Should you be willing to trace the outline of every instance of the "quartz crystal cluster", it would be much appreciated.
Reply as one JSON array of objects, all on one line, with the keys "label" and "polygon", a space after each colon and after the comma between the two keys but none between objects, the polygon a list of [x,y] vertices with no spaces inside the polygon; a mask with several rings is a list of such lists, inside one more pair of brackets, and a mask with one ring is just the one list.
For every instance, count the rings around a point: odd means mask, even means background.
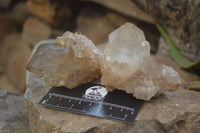
[{"label": "quartz crystal cluster", "polygon": [[117,29],[109,35],[109,40],[104,50],[104,57],[101,62],[101,66],[102,76],[101,82],[110,90],[117,89],[123,90],[134,95],[137,99],[149,100],[154,96],[158,95],[163,92],[168,90],[171,91],[175,91],[179,87],[180,83],[180,78],[177,72],[170,67],[160,64],[150,57],[150,46],[144,35],[142,31],[134,25],[130,23],[126,23]]},{"label": "quartz crystal cluster", "polygon": [[85,36],[78,33],[74,34],[70,32],[66,32],[60,37],[58,37],[56,41],[50,40],[39,43],[33,52],[33,54],[27,66],[27,69],[52,86],[65,86],[69,88],[73,88],[78,86],[82,84],[90,82],[101,75],[100,70],[100,59],[102,56],[102,54],[89,39]]},{"label": "quartz crystal cluster", "polygon": [[150,56],[150,46],[142,31],[134,25],[130,23],[126,23],[117,29],[109,35],[109,40],[104,50],[103,55],[86,36],[76,33],[66,32],[54,42],[53,40],[40,42],[35,49],[31,58],[27,66],[27,69],[52,86],[65,86],[69,88],[73,88],[85,83],[90,82],[102,74],[101,83],[106,86],[108,90],[118,89],[123,90],[139,99],[148,100],[167,90],[172,91],[176,90],[180,84],[180,78],[177,72],[170,67],[160,64],[152,58]]}]

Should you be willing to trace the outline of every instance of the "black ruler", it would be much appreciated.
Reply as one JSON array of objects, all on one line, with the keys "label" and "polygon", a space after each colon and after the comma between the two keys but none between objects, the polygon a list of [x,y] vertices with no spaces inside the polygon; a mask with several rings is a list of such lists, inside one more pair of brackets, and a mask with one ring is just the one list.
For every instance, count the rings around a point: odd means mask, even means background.
[{"label": "black ruler", "polygon": [[117,120],[128,123],[133,124],[134,121],[136,117],[143,102],[143,100],[140,100],[136,99],[131,95],[119,90],[115,90],[111,92],[107,92],[106,88],[104,86],[97,84],[86,84],[79,87],[72,89],[68,89],[64,87],[52,87],[47,94],[43,97],[39,103],[40,105],[51,108],[66,111],[82,114],[94,116],[111,119]]}]

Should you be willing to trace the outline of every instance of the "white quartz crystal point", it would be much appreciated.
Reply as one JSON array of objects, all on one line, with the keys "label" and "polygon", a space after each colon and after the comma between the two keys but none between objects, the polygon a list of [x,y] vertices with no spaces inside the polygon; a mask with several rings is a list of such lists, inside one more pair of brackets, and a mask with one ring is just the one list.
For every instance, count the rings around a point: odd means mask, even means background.
[{"label": "white quartz crystal point", "polygon": [[101,75],[99,61],[102,54],[95,46],[86,36],[76,33],[74,34],[70,32],[65,32],[62,36],[57,38],[57,41],[44,41],[38,44],[34,51],[32,56],[26,68],[33,73],[52,86],[65,86],[69,88],[73,88],[78,86],[82,84],[90,82]]},{"label": "white quartz crystal point", "polygon": [[143,61],[143,59],[144,59],[150,56],[150,48],[149,44],[146,40],[143,32],[138,28],[134,25],[130,23],[126,23],[117,29],[109,35],[109,39],[106,47],[104,51],[105,61],[105,65],[111,66],[110,67],[111,72],[115,73],[120,79],[124,79],[125,80],[131,76],[139,67]]},{"label": "white quartz crystal point", "polygon": [[[144,34],[141,30],[134,25],[130,23],[126,23],[114,31],[109,35],[109,39],[107,45],[104,50],[104,59],[102,63],[103,65],[102,69],[102,73],[105,74],[104,71],[109,72],[107,76],[110,77],[114,77],[118,80],[118,84],[126,82],[128,78],[134,74],[142,63],[144,59],[149,57],[150,55],[150,47],[148,41],[146,41]],[[104,75],[102,79],[103,84],[104,83],[105,75]],[[106,81],[107,85],[109,85],[110,84]]]},{"label": "white quartz crystal point", "polygon": [[109,40],[104,50],[104,57],[101,62],[101,66],[102,76],[101,81],[109,90],[118,89],[123,90],[134,95],[138,99],[148,100],[157,95],[165,91],[170,90],[176,90],[180,83],[180,79],[178,73],[171,68],[160,64],[156,61],[150,57],[150,46],[144,35],[142,31],[134,25],[130,23],[126,23],[114,31],[109,35]]}]

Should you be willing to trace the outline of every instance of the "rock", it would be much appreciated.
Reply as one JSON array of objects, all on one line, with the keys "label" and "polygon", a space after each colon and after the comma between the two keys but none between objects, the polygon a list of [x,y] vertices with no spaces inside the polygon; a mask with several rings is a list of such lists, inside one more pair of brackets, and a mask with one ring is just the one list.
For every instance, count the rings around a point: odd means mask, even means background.
[{"label": "rock", "polygon": [[56,12],[54,18],[54,20],[52,24],[52,27],[64,31],[68,30],[69,31],[74,31],[76,27],[77,15],[80,9],[79,10],[80,6],[79,8],[80,1],[55,1],[55,3],[53,2],[51,3],[56,5]]},{"label": "rock", "polygon": [[26,72],[25,67],[28,61],[28,59],[31,53],[31,50],[27,44],[22,41],[21,40],[21,36],[18,34],[11,34],[5,38],[5,40],[1,50],[2,50],[0,54],[1,54],[1,57],[5,57],[0,61],[4,63],[5,69],[5,73],[9,79],[10,82],[14,85],[16,90],[21,93],[24,92],[25,88],[25,74]]},{"label": "rock", "polygon": [[9,6],[12,1],[13,0],[1,0],[0,3],[0,8],[5,9]]},{"label": "rock", "polygon": [[2,52],[3,44],[4,40],[7,35],[11,34],[16,31],[16,25],[15,25],[9,21],[4,17],[2,16],[4,15],[0,14],[0,30],[1,28],[0,33],[0,73],[3,73],[5,70],[4,71],[5,67],[5,63],[2,61],[5,60],[4,54],[3,56],[2,54],[3,50]]},{"label": "rock", "polygon": [[[155,132],[177,132],[198,133],[200,129],[199,125],[200,117],[200,92],[191,91],[187,90],[183,84],[177,91],[173,92],[165,92],[157,98],[154,98],[149,101],[144,103],[133,125],[121,123],[121,122],[105,119],[89,116],[55,110],[42,107],[37,104],[41,99],[48,91],[50,87],[44,82],[31,73],[27,73],[27,90],[24,96],[25,100],[26,106],[29,110],[29,115],[31,131],[34,133],[37,132],[45,133],[52,132],[66,133],[67,132],[88,132],[86,133],[97,132],[122,133]],[[155,57],[160,62],[169,65],[177,70],[182,78],[184,83],[189,82],[192,80],[199,80],[200,78],[192,74],[182,70],[180,68],[173,60],[167,58],[161,57]]]},{"label": "rock", "polygon": [[27,4],[30,11],[33,15],[39,18],[43,21],[51,25],[53,29],[54,28],[64,31],[68,30],[70,31],[74,31],[76,26],[76,21],[77,15],[80,9],[83,5],[79,4],[82,2],[78,1],[59,1],[41,0],[28,0]]},{"label": "rock", "polygon": [[23,97],[22,95],[12,94],[14,93],[9,93],[4,90],[1,87],[0,89],[0,119],[1,117],[0,126],[0,132],[3,133],[28,133],[30,132],[28,116],[27,110],[24,106]]},{"label": "rock", "polygon": [[4,15],[0,13],[0,23],[1,21],[0,26],[0,30],[1,28],[0,33],[0,43],[1,41],[0,46],[1,46],[5,37],[10,34],[14,32],[16,32],[16,25],[13,23],[7,20],[5,16]]},{"label": "rock", "polygon": [[5,88],[6,91],[16,93],[20,93],[22,92],[17,90],[19,89],[15,89],[17,88],[12,84],[7,76],[8,75],[3,74],[1,75],[0,76],[0,88]]},{"label": "rock", "polygon": [[65,32],[62,36],[57,38],[57,43],[54,41],[46,41],[39,43],[34,51],[32,56],[27,66],[27,69],[45,81],[50,85],[55,86],[65,86],[68,88],[73,88],[78,86],[84,83],[87,83],[92,81],[96,78],[100,76],[100,66],[99,62],[101,54],[99,50],[95,46],[86,36],[76,33],[74,34],[70,32]]},{"label": "rock", "polygon": [[[154,21],[152,17],[144,12],[145,11],[140,10],[135,4],[130,1],[132,0],[122,0],[124,1],[118,0],[102,0],[104,1],[100,0],[89,0],[90,1],[98,3],[109,8],[127,16],[138,19],[144,21],[145,21],[149,23],[153,23]],[[89,1],[87,0],[85,0],[87,1]]]},{"label": "rock", "polygon": [[[194,0],[190,1],[186,0],[181,0],[177,1],[171,0],[167,1],[163,0],[158,0],[160,1],[154,0],[150,1],[146,0],[131,0],[139,7],[143,10],[144,10],[154,17],[157,21],[159,23],[165,28],[170,36],[177,46],[186,57],[193,61],[199,59],[200,57],[200,47],[199,49],[200,35],[199,29],[200,23],[199,14],[200,10],[199,6],[200,2],[199,0]],[[160,51],[163,49],[161,48],[158,50]]]},{"label": "rock", "polygon": [[159,40],[159,45],[158,50],[156,54],[160,56],[163,56],[172,58],[170,51],[169,53],[169,48],[166,43],[163,37],[162,36]]},{"label": "rock", "polygon": [[181,80],[177,72],[170,67],[160,64],[150,57],[150,45],[146,40],[143,32],[138,28],[134,25],[130,23],[126,23],[114,31],[109,35],[109,39],[106,47],[104,50],[104,57],[101,63],[101,68],[102,74],[101,83],[107,87],[109,91],[114,89],[118,89],[123,90],[134,95],[138,99],[149,100],[153,97],[158,95],[167,90],[171,91],[175,91],[179,87]]},{"label": "rock", "polygon": [[51,23],[55,20],[54,19],[56,7],[55,5],[51,4],[49,0],[42,1],[38,1],[28,0],[27,3],[27,5],[30,11],[33,15],[37,16],[46,22]]},{"label": "rock", "polygon": [[[76,31],[81,33],[85,35],[93,41],[96,45],[107,42],[108,36],[108,34],[121,25],[130,20],[125,18],[125,17],[119,15],[110,11],[106,11],[103,9],[97,6],[96,8],[95,6],[93,7],[87,6],[83,8],[77,19],[77,27]],[[95,31],[99,31],[97,32],[95,32]]]},{"label": "rock", "polygon": [[[109,23],[108,19],[106,19],[106,14],[102,12],[102,11],[95,8],[96,9],[86,8],[88,7],[84,8],[83,8],[77,19],[77,27],[76,31],[87,36],[95,43],[93,44],[97,44],[105,43],[107,40],[107,36],[113,29],[114,31],[114,27]],[[94,35],[94,30],[99,32],[96,32]]]},{"label": "rock", "polygon": [[28,18],[25,22],[23,26],[22,38],[24,42],[25,42],[32,45],[33,46],[34,46],[39,42],[43,40],[45,40],[49,38],[51,33],[51,29],[48,25],[41,21],[35,18]]},{"label": "rock", "polygon": [[25,3],[26,2],[20,2],[16,4],[12,10],[4,14],[5,17],[9,20],[20,25],[21,25],[28,16],[30,16],[27,6]]},{"label": "rock", "polygon": [[[149,23],[142,22],[136,19],[132,19],[131,17],[126,17],[126,13],[122,12],[122,14],[120,14],[114,10],[115,11],[111,10],[102,9],[102,7],[94,4],[95,5],[85,6],[81,8],[80,13],[77,18],[77,28],[75,31],[79,32],[87,36],[97,45],[104,43],[106,43],[108,39],[108,34],[112,32],[114,30],[119,27],[123,24],[127,22],[129,22],[133,23],[142,29],[145,34],[145,37],[149,40],[151,47],[151,52],[156,53],[158,45],[158,42],[160,35],[155,26]],[[109,6],[110,5],[119,6],[120,8],[120,4],[117,3],[111,0],[112,1],[100,1],[96,0],[92,2],[97,2],[97,3]],[[127,5],[129,2],[129,5],[132,4],[130,1],[124,0],[126,1],[120,2],[122,7]],[[122,8],[122,10],[125,9],[125,10],[128,8]],[[124,3],[124,4],[121,3],[125,2]],[[99,32],[94,32],[97,31]]]}]

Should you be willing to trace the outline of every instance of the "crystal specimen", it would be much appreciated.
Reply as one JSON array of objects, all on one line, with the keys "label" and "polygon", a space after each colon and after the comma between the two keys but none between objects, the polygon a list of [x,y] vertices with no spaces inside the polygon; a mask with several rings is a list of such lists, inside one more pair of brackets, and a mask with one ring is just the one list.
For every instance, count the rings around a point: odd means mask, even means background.
[{"label": "crystal specimen", "polygon": [[32,56],[27,66],[27,69],[52,86],[65,86],[69,88],[73,88],[80,85],[91,81],[101,75],[99,62],[102,54],[89,39],[85,36],[78,33],[65,32],[62,36],[57,38],[57,40],[44,41],[38,44],[34,51]]},{"label": "crystal specimen", "polygon": [[150,46],[144,35],[142,31],[134,25],[130,23],[126,23],[117,29],[109,35],[109,40],[104,50],[104,57],[101,62],[102,77],[101,81],[110,91],[114,89],[118,89],[126,91],[128,93],[130,93],[134,96],[139,99],[148,100],[157,95],[167,90],[172,91],[176,90],[179,86],[180,82],[180,78],[177,72],[170,67],[160,64],[152,58],[150,56]]}]

